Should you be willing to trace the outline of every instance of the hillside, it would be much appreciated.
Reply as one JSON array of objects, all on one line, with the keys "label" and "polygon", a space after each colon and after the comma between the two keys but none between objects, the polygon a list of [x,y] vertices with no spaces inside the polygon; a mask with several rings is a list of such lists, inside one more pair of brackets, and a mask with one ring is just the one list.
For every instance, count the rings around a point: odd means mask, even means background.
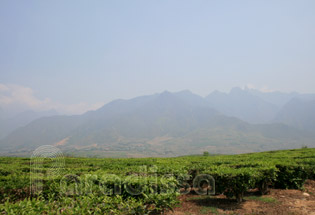
[{"label": "hillside", "polygon": [[[16,130],[1,141],[1,149],[8,152],[30,151],[42,145],[55,145],[70,153],[85,153],[85,155],[96,155],[103,151],[105,156],[171,156],[200,153],[205,150],[214,153],[239,153],[300,147],[304,145],[313,146],[315,137],[310,132],[284,124],[251,124],[234,117],[228,116],[209,105],[209,97],[203,98],[188,91],[172,93],[166,91],[159,94],[138,97],[128,100],[116,100],[95,111],[90,111],[82,115],[66,116],[55,116],[40,118],[23,127]],[[246,100],[254,102],[239,107],[244,107],[243,112],[248,108],[260,104],[270,110],[274,107],[256,97],[245,92],[246,98],[242,103]],[[235,89],[230,93],[237,96],[245,94],[238,89]],[[265,113],[265,108],[257,109],[253,108],[252,116],[256,112]]]},{"label": "hillside", "polygon": [[52,110],[48,111],[42,111],[38,112],[32,111],[31,110],[22,112],[13,116],[10,116],[10,114],[5,112],[0,108],[0,139],[4,138],[5,137],[13,131],[21,127],[25,126],[31,122],[42,117],[52,116],[54,115],[58,115],[57,111]]},{"label": "hillside", "polygon": [[278,122],[286,124],[300,129],[307,130],[311,132],[315,132],[315,100],[311,99],[295,98],[291,100],[279,111],[279,112],[275,118],[274,122]]},{"label": "hillside", "polygon": [[232,116],[251,123],[266,123],[272,120],[275,116],[279,109],[277,106],[253,94],[248,90],[243,90],[239,88],[233,88],[228,94],[216,91],[213,92],[206,97],[206,99],[210,107],[212,107],[215,109],[228,116]]}]

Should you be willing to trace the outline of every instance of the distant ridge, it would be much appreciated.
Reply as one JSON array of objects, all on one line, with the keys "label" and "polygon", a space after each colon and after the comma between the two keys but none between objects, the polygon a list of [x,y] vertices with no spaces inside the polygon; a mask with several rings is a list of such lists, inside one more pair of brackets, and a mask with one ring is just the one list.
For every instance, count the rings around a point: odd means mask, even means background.
[{"label": "distant ridge", "polygon": [[[157,94],[142,96],[127,100],[115,100],[94,111],[89,111],[82,115],[66,116],[53,116],[37,119],[25,126],[17,129],[1,141],[0,146],[2,150],[8,152],[30,151],[41,145],[56,145],[66,152],[76,152],[118,154],[122,156],[170,156],[190,154],[196,154],[206,151],[213,153],[223,153],[227,154],[293,148],[298,148],[304,145],[315,147],[315,137],[311,129],[307,129],[310,125],[296,126],[295,121],[289,120],[287,116],[292,116],[293,114],[290,108],[292,100],[282,107],[270,102],[272,95],[269,94],[269,101],[264,100],[263,96],[253,90],[234,88],[228,94],[215,91],[205,98],[197,95],[187,90],[174,93],[166,91]],[[306,104],[310,106],[308,115],[314,116],[313,101]],[[294,115],[301,121],[306,120],[299,114]],[[283,94],[283,100],[291,98],[287,94]],[[293,94],[298,98],[303,98],[301,94]],[[277,92],[276,97],[282,96]]]}]

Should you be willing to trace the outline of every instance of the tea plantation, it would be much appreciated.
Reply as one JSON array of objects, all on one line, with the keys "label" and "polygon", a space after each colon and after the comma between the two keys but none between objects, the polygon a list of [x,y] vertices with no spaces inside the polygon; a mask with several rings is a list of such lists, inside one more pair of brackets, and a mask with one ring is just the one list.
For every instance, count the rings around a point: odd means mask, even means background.
[{"label": "tea plantation", "polygon": [[299,149],[235,155],[195,156],[188,156],[172,158],[123,158],[119,159],[99,158],[76,158],[72,157],[58,158],[39,158],[35,159],[25,158],[0,157],[0,214],[162,214],[172,209],[178,202],[177,197],[190,192],[207,195],[223,194],[239,202],[243,201],[244,194],[247,190],[256,188],[263,194],[267,193],[269,188],[290,189],[301,189],[306,179],[315,179],[315,149],[306,149]]}]

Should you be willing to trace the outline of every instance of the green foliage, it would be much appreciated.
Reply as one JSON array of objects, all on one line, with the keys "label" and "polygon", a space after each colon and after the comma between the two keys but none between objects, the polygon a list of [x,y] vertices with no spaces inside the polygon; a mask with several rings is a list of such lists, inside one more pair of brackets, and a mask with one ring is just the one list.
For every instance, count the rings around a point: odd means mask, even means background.
[{"label": "green foliage", "polygon": [[209,152],[208,151],[204,151],[203,154],[203,156],[209,156]]},{"label": "green foliage", "polygon": [[276,151],[236,155],[206,156],[192,156],[172,158],[153,158],[119,159],[76,158],[66,157],[66,166],[60,173],[49,177],[45,177],[48,171],[49,163],[45,163],[38,171],[44,173],[38,178],[42,179],[43,193],[36,195],[30,195],[30,160],[26,158],[0,158],[0,214],[139,214],[162,213],[172,209],[177,203],[177,197],[181,188],[185,188],[187,193],[193,185],[193,179],[200,174],[211,175],[215,181],[215,194],[223,194],[240,202],[244,199],[244,193],[249,189],[258,188],[262,194],[268,193],[269,187],[287,189],[302,189],[306,179],[314,179],[315,173],[315,149],[305,149]]},{"label": "green foliage", "polygon": [[302,166],[298,166],[286,164],[276,165],[279,171],[275,184],[276,189],[277,188],[288,189],[302,189],[305,181],[308,177],[304,167]]}]

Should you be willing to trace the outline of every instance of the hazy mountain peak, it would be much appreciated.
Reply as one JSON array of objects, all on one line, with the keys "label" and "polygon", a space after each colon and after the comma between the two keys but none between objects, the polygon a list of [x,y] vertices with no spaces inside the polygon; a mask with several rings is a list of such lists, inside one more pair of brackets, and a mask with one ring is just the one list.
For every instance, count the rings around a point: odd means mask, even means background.
[{"label": "hazy mountain peak", "polygon": [[166,90],[162,92],[161,91],[160,96],[171,95],[172,93],[170,91]]},{"label": "hazy mountain peak", "polygon": [[178,94],[183,94],[188,95],[195,94],[190,91],[191,90],[186,89],[178,92],[175,93]]},{"label": "hazy mountain peak", "polygon": [[0,139],[4,137],[16,129],[22,127],[39,118],[44,117],[54,116],[59,115],[57,111],[53,109],[46,111],[41,111],[27,110],[17,114],[15,116],[6,118],[0,119]]},{"label": "hazy mountain peak", "polygon": [[239,87],[235,87],[230,90],[230,94],[249,94],[248,91]]},{"label": "hazy mountain peak", "polygon": [[264,123],[269,121],[273,119],[278,110],[276,106],[270,103],[265,101],[259,97],[252,94],[249,91],[241,89],[240,87],[234,87],[228,94],[219,92],[220,91],[215,91],[208,95],[206,99],[209,105],[210,106],[222,113],[229,116],[233,116],[241,119],[251,123]]},{"label": "hazy mountain peak", "polygon": [[158,95],[157,99],[161,101],[161,100],[165,100],[164,102],[168,100],[170,100],[174,99],[175,95],[174,97],[174,94],[168,91],[164,91]]},{"label": "hazy mountain peak", "polygon": [[311,100],[303,98],[295,98],[297,97],[293,98],[285,105],[283,107],[279,112],[275,118],[274,122],[279,122],[296,127],[302,129],[308,130],[314,132],[315,128],[315,100]]},{"label": "hazy mountain peak", "polygon": [[206,99],[208,96],[209,98],[214,97],[223,96],[227,96],[227,94],[223,92],[216,90],[215,90],[212,92],[207,96],[206,95]]},{"label": "hazy mountain peak", "polygon": [[[252,125],[236,118],[239,118],[249,122],[267,122],[278,111],[273,105],[265,101],[260,97],[240,88],[233,88],[229,94],[215,91],[205,98],[195,94],[188,90],[173,93],[166,91],[150,95],[141,96],[126,100],[120,99],[108,103],[98,110],[81,115],[73,116],[57,116],[42,118],[14,131],[3,140],[2,146],[21,150],[35,147],[43,143],[50,144],[55,144],[67,138],[67,144],[59,146],[70,150],[81,148],[97,147],[96,150],[128,151],[161,153],[166,149],[178,154],[185,152],[191,149],[198,150],[205,146],[224,148],[227,144],[233,147],[256,150],[262,145],[271,149],[275,142],[286,144],[295,138],[297,140],[291,144],[298,144],[303,140],[308,140],[303,134],[297,130],[285,127],[281,124],[277,125]],[[305,104],[304,112],[314,110],[314,104]],[[306,115],[308,120],[306,125],[311,125],[313,121],[312,115]],[[159,140],[158,145],[152,144],[152,140]],[[307,118],[302,115],[300,120],[298,122]]]}]

